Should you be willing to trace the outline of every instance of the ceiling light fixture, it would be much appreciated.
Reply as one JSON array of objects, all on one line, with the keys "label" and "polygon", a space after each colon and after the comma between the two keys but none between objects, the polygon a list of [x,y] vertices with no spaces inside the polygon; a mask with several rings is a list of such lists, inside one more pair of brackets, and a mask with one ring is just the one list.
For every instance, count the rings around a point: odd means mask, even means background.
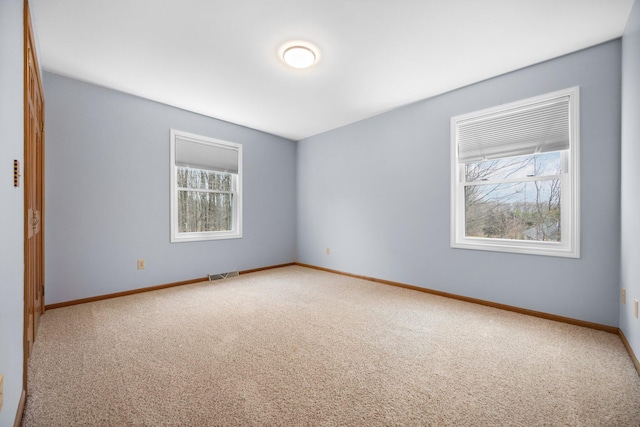
[{"label": "ceiling light fixture", "polygon": [[294,68],[303,69],[312,66],[317,60],[316,52],[311,47],[300,45],[293,45],[288,47],[283,51],[282,56],[283,61],[288,65]]}]

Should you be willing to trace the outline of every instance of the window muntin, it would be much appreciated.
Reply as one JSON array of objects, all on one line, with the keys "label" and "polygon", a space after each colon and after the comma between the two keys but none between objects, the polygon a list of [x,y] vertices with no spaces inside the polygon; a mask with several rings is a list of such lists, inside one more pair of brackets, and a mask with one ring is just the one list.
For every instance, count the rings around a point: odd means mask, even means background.
[{"label": "window muntin", "polygon": [[174,130],[171,131],[171,241],[176,242],[236,238],[242,237],[241,228],[241,191],[242,149],[241,145]]},{"label": "window muntin", "polygon": [[[579,257],[578,173],[579,169],[578,87],[478,112],[452,118],[452,247],[461,248],[571,257]],[[461,137],[461,128],[467,132]]]}]

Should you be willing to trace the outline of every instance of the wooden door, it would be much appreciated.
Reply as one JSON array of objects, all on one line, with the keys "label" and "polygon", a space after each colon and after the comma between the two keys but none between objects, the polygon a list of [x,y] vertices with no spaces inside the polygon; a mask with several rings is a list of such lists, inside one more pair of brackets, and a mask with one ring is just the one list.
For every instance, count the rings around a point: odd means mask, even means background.
[{"label": "wooden door", "polygon": [[24,374],[24,387],[26,388],[28,362],[36,336],[40,316],[44,310],[44,240],[43,236],[44,178],[44,102],[42,86],[33,39],[28,3],[26,0],[24,6],[25,26],[25,68],[24,83],[25,87],[24,100],[25,115],[24,142],[24,207],[25,215],[24,228],[25,242],[24,246],[25,262],[24,286],[25,300],[25,320],[24,357],[25,361]]}]

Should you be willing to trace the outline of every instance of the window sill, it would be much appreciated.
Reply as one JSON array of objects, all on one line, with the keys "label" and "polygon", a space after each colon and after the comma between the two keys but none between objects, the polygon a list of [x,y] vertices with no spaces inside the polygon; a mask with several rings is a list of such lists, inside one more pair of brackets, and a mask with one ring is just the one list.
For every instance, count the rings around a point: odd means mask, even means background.
[{"label": "window sill", "polygon": [[219,232],[214,233],[181,233],[177,236],[171,236],[171,243],[193,242],[198,241],[222,240],[231,239],[238,239],[242,238],[242,234],[235,232]]},{"label": "window sill", "polygon": [[465,249],[522,254],[549,256],[571,258],[581,258],[576,244],[573,248],[565,244],[554,242],[539,242],[496,239],[465,238],[463,241],[455,241],[451,243],[451,247],[455,249]]}]

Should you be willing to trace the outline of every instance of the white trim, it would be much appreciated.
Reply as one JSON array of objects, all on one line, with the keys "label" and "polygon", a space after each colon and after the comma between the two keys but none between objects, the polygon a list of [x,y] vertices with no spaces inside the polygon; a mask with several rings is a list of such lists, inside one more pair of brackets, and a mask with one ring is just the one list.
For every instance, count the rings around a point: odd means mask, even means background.
[{"label": "white trim", "polygon": [[[170,134],[170,237],[171,243],[227,239],[242,238],[242,198],[242,176],[243,170],[242,145],[235,143],[171,129]],[[231,148],[238,152],[238,171],[235,181],[236,190],[235,205],[232,230],[222,232],[218,231],[206,232],[184,233],[179,233],[177,225],[178,211],[178,205],[177,201],[178,189],[176,182],[176,164],[175,166],[176,137],[191,139],[200,143],[217,147]],[[201,190],[204,192],[222,192],[218,191]]]},{"label": "white trim", "polygon": [[[452,248],[468,249],[515,253],[576,258],[580,258],[580,182],[579,87],[573,87],[568,89],[463,115],[452,117],[450,125],[451,138],[451,225],[450,236]],[[465,163],[460,163],[458,159],[457,133],[459,121],[489,114],[495,114],[501,111],[560,97],[568,95],[570,100],[570,147],[562,157],[563,166],[562,193],[562,242],[542,242],[538,241],[467,237],[465,233],[464,172]],[[545,179],[549,177],[528,177],[517,180],[519,182]]]}]

